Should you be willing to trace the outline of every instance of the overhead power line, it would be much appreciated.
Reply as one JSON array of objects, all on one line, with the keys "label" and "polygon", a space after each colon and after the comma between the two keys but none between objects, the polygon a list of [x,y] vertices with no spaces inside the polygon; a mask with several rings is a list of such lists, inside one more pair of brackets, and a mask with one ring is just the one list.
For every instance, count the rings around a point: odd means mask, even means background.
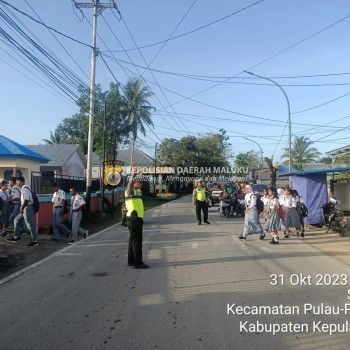
[{"label": "overhead power line", "polygon": [[[154,95],[154,96],[158,102],[163,108],[172,120],[181,128],[181,126],[177,122],[169,113],[164,107],[166,107],[164,105],[152,89],[149,84],[145,81],[146,84],[150,90]],[[103,19],[110,30],[114,37],[122,48],[124,48],[122,43],[120,41],[112,28],[103,15],[102,17]],[[141,73],[137,67],[134,63],[128,52],[125,51],[125,53],[131,62],[131,64],[135,66],[135,68],[139,74],[135,73],[132,74],[137,76],[137,75],[141,76]],[[131,77],[123,66],[117,62],[115,57],[113,53],[111,52],[113,59],[130,79],[132,79]],[[107,49],[109,49],[107,45],[104,42],[102,38],[101,39],[102,43],[103,42]],[[183,128],[183,133],[187,132]],[[164,120],[168,123],[169,123],[166,119]]]},{"label": "overhead power line", "polygon": [[[70,53],[57,38],[47,26],[46,27],[47,29],[54,38],[62,48],[65,52],[71,59],[76,65],[79,69],[85,76],[90,82],[90,78],[83,69],[80,65],[74,58]],[[44,23],[40,16],[39,15],[34,9],[33,6],[30,5],[27,0],[25,0],[25,1],[28,6],[42,23]]]},{"label": "overhead power line", "polygon": [[[130,62],[110,56],[104,53],[105,56],[116,62],[120,62],[128,65],[132,65],[139,68],[150,71],[162,74],[191,79],[210,82],[220,82],[220,81],[229,79],[232,77],[226,76],[217,76],[199,75],[183,73],[161,70],[148,67],[141,65],[134,64],[133,62]],[[310,78],[314,78],[336,76],[350,75],[350,73],[343,72],[345,73],[337,73],[321,74],[309,75],[287,76],[275,76],[269,78],[280,79],[289,79]],[[350,85],[350,83],[322,83],[318,84],[279,84],[282,86],[308,86],[312,87],[317,86],[331,86],[346,85]],[[274,84],[266,83],[240,82],[242,81],[224,81],[224,83],[229,84],[243,84],[254,85],[271,86],[275,86]],[[245,80],[256,80],[260,78],[255,77],[243,77],[237,76],[232,79]]]},{"label": "overhead power line", "polygon": [[[170,107],[176,115],[176,112],[172,105],[171,104],[168,98],[164,92],[164,88],[159,84],[156,78],[152,72],[151,73],[151,74],[153,78],[156,83],[155,85],[159,88],[162,94],[166,100]],[[122,16],[122,21],[126,28],[131,38],[136,46],[137,46],[136,40],[135,39],[131,32],[123,17]],[[138,51],[143,60],[147,66],[148,66],[147,62],[141,50],[139,49]],[[185,129],[187,129],[187,131],[183,130],[186,132],[188,131],[187,126],[182,123]],[[182,130],[182,127],[175,121],[175,122]],[[144,81],[147,81],[145,78]],[[167,108],[165,107],[163,106],[163,108]],[[160,103],[159,99],[158,100]]]},{"label": "overhead power line", "polygon": [[[242,74],[243,71],[247,71],[251,70],[260,65],[280,55],[312,38],[327,30],[340,23],[350,18],[350,14],[331,24],[312,34],[280,51],[253,65],[228,78],[213,85],[190,96],[192,98],[210,90],[222,84],[227,81],[236,77],[241,74]],[[185,99],[178,101],[173,104],[173,106],[182,102],[188,99],[189,98],[185,98]]]},{"label": "overhead power line", "polygon": [[[206,28],[215,24],[231,17],[252,7],[255,6],[264,1],[265,0],[260,0],[258,1],[238,10],[231,13],[227,15],[209,23],[182,34],[173,37],[169,39],[146,45],[140,46],[135,45],[135,47],[133,48],[126,49],[125,51],[132,51],[133,51],[150,47],[158,45],[180,38],[198,31],[202,29]],[[112,52],[124,52],[124,51],[124,50],[115,50]]]},{"label": "overhead power line", "polygon": [[87,47],[92,48],[92,46],[82,42],[67,35],[59,31],[52,27],[48,26],[44,23],[36,19],[24,12],[20,10],[14,6],[3,0],[0,0],[0,2],[7,6],[11,7],[14,10],[30,19],[35,22],[45,27],[50,30],[51,30],[60,35],[68,39]]},{"label": "overhead power line", "polygon": [[[259,120],[270,121],[280,123],[285,123],[284,121],[270,118],[262,117],[244,113],[237,112],[207,103],[194,99],[191,97],[184,96],[184,95],[169,89],[163,86],[162,87],[163,89],[179,96],[196,103],[202,105],[218,110],[232,114],[239,115],[241,116]],[[314,126],[325,127],[319,125],[304,123],[293,123],[293,124],[309,126]],[[125,67],[124,68],[129,71],[133,74],[137,74],[136,73],[129,69]],[[152,84],[156,84],[146,79],[145,80]],[[161,108],[158,112],[158,113],[162,111]],[[103,56],[102,54],[101,57]]]}]

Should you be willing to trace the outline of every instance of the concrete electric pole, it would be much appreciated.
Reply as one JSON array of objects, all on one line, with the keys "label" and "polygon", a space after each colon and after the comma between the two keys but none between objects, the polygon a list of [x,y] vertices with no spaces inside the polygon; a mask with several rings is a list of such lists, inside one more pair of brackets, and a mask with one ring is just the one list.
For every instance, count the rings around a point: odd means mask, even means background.
[{"label": "concrete electric pole", "polygon": [[98,15],[102,13],[107,8],[113,9],[117,9],[117,6],[113,0],[109,3],[102,3],[101,4],[99,0],[95,0],[91,3],[78,3],[74,0],[72,0],[76,8],[80,9],[80,10],[84,8],[93,9],[93,18],[92,47],[91,62],[90,85],[90,99],[89,112],[89,116],[88,143],[87,159],[86,182],[86,188],[87,210],[89,213],[90,209],[91,186],[92,174],[92,164],[93,142],[93,127],[94,109],[95,87],[96,56],[97,56],[96,42],[97,20]]}]

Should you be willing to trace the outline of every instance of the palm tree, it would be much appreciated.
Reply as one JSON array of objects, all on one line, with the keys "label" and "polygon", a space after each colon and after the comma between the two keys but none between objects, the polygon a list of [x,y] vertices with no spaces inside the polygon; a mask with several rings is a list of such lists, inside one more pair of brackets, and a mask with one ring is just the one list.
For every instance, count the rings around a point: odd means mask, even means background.
[{"label": "palm tree", "polygon": [[41,140],[47,144],[47,145],[62,144],[63,142],[61,135],[58,131],[57,128],[54,133],[51,130],[50,133],[50,139],[43,139]]},{"label": "palm tree", "polygon": [[153,126],[151,115],[151,111],[156,109],[151,106],[148,100],[153,94],[144,84],[143,80],[139,79],[130,79],[127,83],[124,90],[126,101],[126,109],[128,114],[129,122],[132,131],[132,141],[131,164],[132,164],[134,160],[134,149],[138,131],[139,129],[144,136],[146,133],[145,126]]},{"label": "palm tree", "polygon": [[[316,148],[310,147],[313,143],[308,137],[300,136],[301,137],[295,136],[292,143],[291,156],[291,163],[294,168],[298,170],[303,170],[306,164],[312,162],[316,162],[320,158],[321,154]],[[283,163],[288,165],[289,159],[289,149],[284,147],[284,152],[281,159],[288,159]]]}]

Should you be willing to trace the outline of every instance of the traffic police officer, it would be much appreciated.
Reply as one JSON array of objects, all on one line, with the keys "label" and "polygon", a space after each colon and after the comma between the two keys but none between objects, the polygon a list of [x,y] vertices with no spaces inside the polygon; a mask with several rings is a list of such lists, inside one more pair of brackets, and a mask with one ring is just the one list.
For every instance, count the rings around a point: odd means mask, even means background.
[{"label": "traffic police officer", "polygon": [[192,206],[196,205],[196,214],[198,222],[198,225],[201,225],[202,221],[201,215],[201,211],[203,211],[204,221],[204,223],[209,224],[211,223],[208,220],[208,206],[206,200],[206,190],[203,186],[202,180],[197,182],[197,186],[198,187],[194,188],[192,199]]},{"label": "traffic police officer", "polygon": [[146,269],[150,267],[147,265],[142,261],[142,233],[144,213],[144,208],[141,189],[142,185],[141,181],[137,181],[137,180],[133,173],[132,173],[128,183],[127,189],[125,193],[126,216],[126,220],[130,235],[129,237],[128,252],[128,266],[133,266],[137,269]]}]

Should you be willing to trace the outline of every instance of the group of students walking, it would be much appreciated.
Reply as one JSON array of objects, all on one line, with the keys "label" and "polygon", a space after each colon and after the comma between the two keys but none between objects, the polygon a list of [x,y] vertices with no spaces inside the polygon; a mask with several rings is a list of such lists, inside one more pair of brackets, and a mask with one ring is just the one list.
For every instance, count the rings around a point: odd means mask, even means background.
[{"label": "group of students walking", "polygon": [[[264,194],[261,198],[264,204],[264,210],[259,214],[257,206],[257,196],[250,185],[245,185],[245,200],[246,204],[245,219],[243,234],[237,238],[245,240],[248,234],[260,234],[260,240],[263,240],[269,231],[272,235],[271,244],[279,244],[279,231],[284,230],[284,238],[290,238],[290,229],[295,228],[297,236],[304,238],[305,237],[303,214],[304,202],[297,192],[288,187],[284,188],[285,189],[280,188],[276,191],[271,187],[264,191]],[[265,218],[265,229],[261,226],[259,216]]]},{"label": "group of students walking", "polygon": [[[288,187],[275,189],[271,187],[264,191],[264,195],[260,198],[264,204],[264,209],[260,213],[257,205],[258,199],[258,195],[254,193],[253,189],[250,185],[246,185],[241,188],[244,195],[245,205],[245,218],[243,232],[237,239],[246,240],[248,235],[253,234],[260,234],[260,240],[263,240],[269,231],[272,235],[271,244],[279,244],[279,231],[283,230],[285,239],[290,238],[290,229],[295,228],[297,236],[304,238],[305,234],[304,227],[305,206],[302,197],[298,195],[298,192]],[[199,225],[202,221],[201,216],[201,210],[204,216],[204,223],[209,224],[208,217],[208,208],[205,195],[205,190],[201,181],[198,181],[197,186],[193,192],[192,203],[196,208],[196,216]],[[265,228],[263,228],[260,222],[260,217],[265,217]]]},{"label": "group of students walking", "polygon": [[[6,240],[12,243],[18,243],[21,239],[24,223],[31,236],[31,241],[27,246],[34,247],[39,245],[37,237],[37,229],[34,221],[35,211],[34,194],[28,185],[26,185],[24,177],[11,177],[8,182],[3,180],[0,184],[0,236],[7,237],[7,230],[10,224],[13,225],[13,236]],[[68,244],[74,244],[77,240],[78,233],[86,239],[90,232],[79,227],[82,219],[82,210],[86,203],[75,187],[70,187],[71,200],[66,202],[66,193],[60,188],[56,182],[51,185],[53,191],[52,202],[52,213],[53,241],[60,241],[60,232],[63,232],[66,238],[71,238]],[[70,207],[70,213],[71,229],[62,223],[62,218],[68,211],[68,207]]]}]

